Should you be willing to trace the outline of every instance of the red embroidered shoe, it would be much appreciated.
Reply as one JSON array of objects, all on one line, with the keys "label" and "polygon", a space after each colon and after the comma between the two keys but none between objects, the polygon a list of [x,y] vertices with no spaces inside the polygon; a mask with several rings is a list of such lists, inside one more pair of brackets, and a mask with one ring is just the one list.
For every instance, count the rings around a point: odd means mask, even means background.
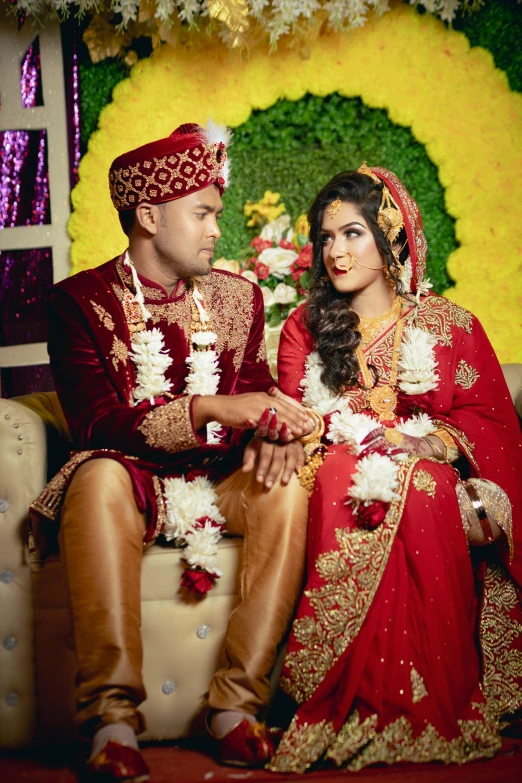
[{"label": "red embroidered shoe", "polygon": [[87,763],[87,771],[90,777],[100,783],[112,783],[117,781],[121,783],[141,783],[149,780],[149,769],[140,752],[134,748],[116,741],[109,739],[97,755]]},{"label": "red embroidered shoe", "polygon": [[217,754],[219,762],[224,765],[251,767],[263,767],[274,754],[277,744],[274,737],[264,723],[258,722],[253,723],[244,719],[233,729],[221,738],[216,737],[207,723],[207,728],[217,747]]}]

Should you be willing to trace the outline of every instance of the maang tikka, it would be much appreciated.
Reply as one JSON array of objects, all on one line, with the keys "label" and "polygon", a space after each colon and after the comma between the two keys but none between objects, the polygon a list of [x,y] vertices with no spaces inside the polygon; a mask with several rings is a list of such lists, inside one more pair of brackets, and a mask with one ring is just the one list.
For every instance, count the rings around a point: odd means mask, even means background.
[{"label": "maang tikka", "polygon": [[327,208],[326,210],[331,219],[333,219],[340,209],[342,203],[339,197],[337,197]]}]

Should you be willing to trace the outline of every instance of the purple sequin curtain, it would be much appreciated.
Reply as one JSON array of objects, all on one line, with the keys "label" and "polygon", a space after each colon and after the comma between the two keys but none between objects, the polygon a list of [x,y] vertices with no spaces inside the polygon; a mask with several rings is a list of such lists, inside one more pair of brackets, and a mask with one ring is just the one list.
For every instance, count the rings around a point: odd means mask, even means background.
[{"label": "purple sequin curtain", "polygon": [[0,229],[28,225],[42,225],[50,223],[50,200],[47,155],[47,130],[13,130],[0,132]]},{"label": "purple sequin curtain", "polygon": [[[0,251],[0,345],[6,346],[47,341],[46,301],[48,288],[52,283],[52,248],[41,248],[30,250]],[[30,367],[6,368],[1,370],[1,383],[2,397],[16,396],[38,390],[50,390],[54,389],[48,365]]]},{"label": "purple sequin curtain", "polygon": [[[40,226],[51,223],[51,202],[49,188],[47,130],[13,130],[0,132],[0,230],[21,226]],[[46,301],[48,288],[53,281],[52,248],[0,251],[0,347],[47,341]],[[77,182],[80,151],[79,71],[74,24],[63,28],[64,71],[68,127],[71,189]],[[2,398],[54,389],[48,364],[28,367],[5,368],[1,370],[1,390]],[[40,59],[40,41],[37,35],[20,62],[20,94],[22,107],[31,108],[44,105]]]},{"label": "purple sequin curtain", "polygon": [[43,106],[43,99],[42,78],[40,62],[40,54],[39,37],[38,35],[29,47],[21,63],[21,94],[22,104],[24,108],[39,106]]}]

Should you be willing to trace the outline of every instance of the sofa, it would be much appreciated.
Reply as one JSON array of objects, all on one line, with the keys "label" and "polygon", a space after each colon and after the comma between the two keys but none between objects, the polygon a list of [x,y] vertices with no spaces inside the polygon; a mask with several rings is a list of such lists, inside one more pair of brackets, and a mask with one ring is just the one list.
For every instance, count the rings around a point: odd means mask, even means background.
[{"label": "sofa", "polygon": [[[65,584],[58,556],[51,556],[42,561],[30,560],[25,534],[28,507],[67,458],[70,437],[55,393],[37,393],[24,397],[0,400],[0,658],[0,748],[24,747],[36,741],[49,742],[73,739],[74,683],[75,666]],[[220,544],[220,565],[224,574],[210,594],[201,599],[183,599],[178,588],[182,570],[181,551],[154,545],[145,552],[142,565],[142,633],[144,648],[144,677],[147,694],[143,709],[148,725],[144,740],[172,739],[200,734],[201,730],[201,706],[212,674],[220,666],[223,642],[229,615],[237,600],[237,577],[242,539],[224,538]],[[522,364],[502,367],[518,413],[522,418]]]}]

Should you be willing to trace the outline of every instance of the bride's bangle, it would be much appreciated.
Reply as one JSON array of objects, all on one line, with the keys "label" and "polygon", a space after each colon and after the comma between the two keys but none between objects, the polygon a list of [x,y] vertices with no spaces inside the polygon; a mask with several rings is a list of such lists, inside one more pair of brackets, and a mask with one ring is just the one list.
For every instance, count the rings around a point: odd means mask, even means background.
[{"label": "bride's bangle", "polygon": [[430,439],[430,436],[426,436],[422,439],[428,443],[432,451],[432,455],[436,458],[441,460],[445,460],[445,451],[443,447],[437,443]]},{"label": "bride's bangle", "polygon": [[325,426],[323,417],[318,413],[312,409],[306,409],[307,413],[314,423],[314,429],[310,434],[304,435],[300,439],[304,446],[309,443],[316,443],[320,441],[325,431]]}]

